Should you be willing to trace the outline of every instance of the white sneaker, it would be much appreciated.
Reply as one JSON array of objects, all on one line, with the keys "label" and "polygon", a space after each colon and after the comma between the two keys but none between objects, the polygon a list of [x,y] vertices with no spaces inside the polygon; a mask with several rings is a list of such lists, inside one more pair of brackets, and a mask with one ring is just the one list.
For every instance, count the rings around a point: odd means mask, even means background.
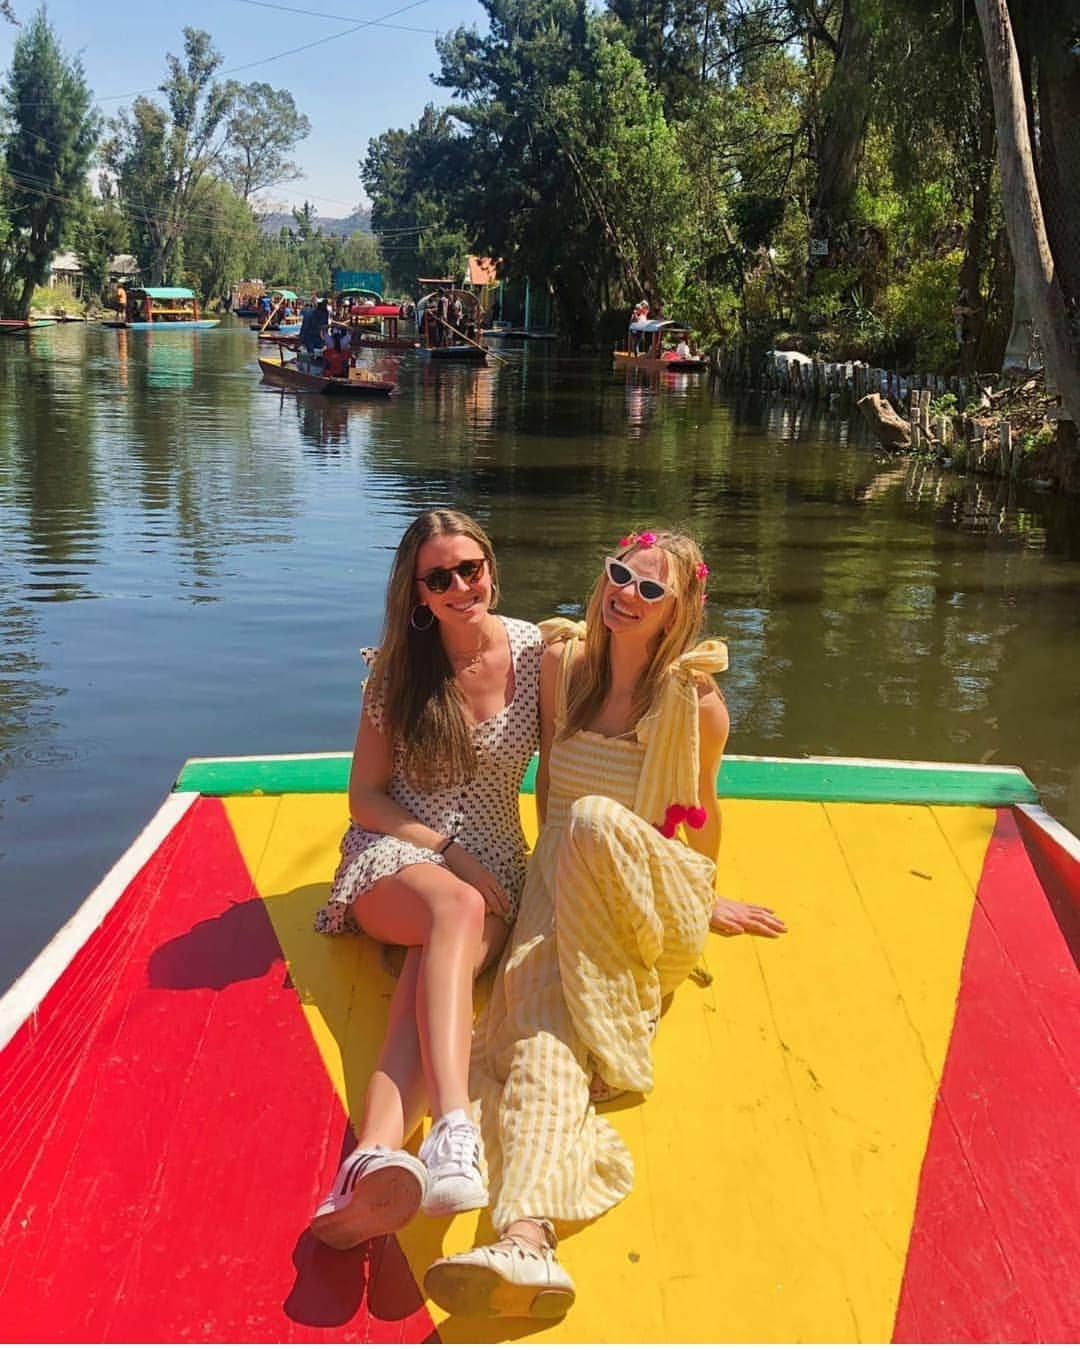
[{"label": "white sneaker", "polygon": [[342,1162],[330,1193],[316,1211],[310,1225],[313,1235],[328,1246],[341,1250],[352,1248],[373,1237],[397,1231],[405,1226],[419,1210],[426,1192],[427,1176],[423,1163],[405,1151],[376,1146],[370,1149],[356,1149]]},{"label": "white sneaker", "polygon": [[449,1313],[460,1316],[501,1316],[552,1319],[562,1317],[575,1301],[575,1288],[572,1280],[550,1249],[541,1251],[513,1236],[490,1246],[481,1247],[436,1261],[425,1273],[424,1286],[427,1296]]},{"label": "white sneaker", "polygon": [[427,1169],[428,1183],[422,1211],[427,1215],[440,1216],[484,1208],[488,1203],[488,1193],[480,1170],[481,1142],[479,1130],[462,1110],[458,1109],[437,1120],[419,1150],[419,1157]]}]

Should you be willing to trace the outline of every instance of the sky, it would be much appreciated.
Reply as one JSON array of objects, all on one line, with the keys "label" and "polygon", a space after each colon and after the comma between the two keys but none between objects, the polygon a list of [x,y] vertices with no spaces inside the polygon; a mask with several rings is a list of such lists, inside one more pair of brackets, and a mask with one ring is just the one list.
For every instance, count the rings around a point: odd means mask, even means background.
[{"label": "sky", "polygon": [[[67,56],[81,56],[89,85],[104,115],[112,115],[138,92],[152,96],[165,75],[165,53],[181,54],[185,25],[209,31],[224,60],[219,75],[287,88],[313,127],[310,136],[299,144],[293,156],[305,177],[269,190],[263,197],[289,206],[311,200],[321,216],[342,217],[366,201],[357,171],[370,139],[388,129],[413,125],[427,103],[446,104],[450,92],[433,85],[430,76],[438,67],[434,35],[463,25],[486,29],[486,15],[476,0],[273,0],[102,0],[49,0],[48,17]],[[18,30],[0,20],[0,72],[7,72]],[[17,16],[25,22],[38,7],[37,0],[12,0]]]}]

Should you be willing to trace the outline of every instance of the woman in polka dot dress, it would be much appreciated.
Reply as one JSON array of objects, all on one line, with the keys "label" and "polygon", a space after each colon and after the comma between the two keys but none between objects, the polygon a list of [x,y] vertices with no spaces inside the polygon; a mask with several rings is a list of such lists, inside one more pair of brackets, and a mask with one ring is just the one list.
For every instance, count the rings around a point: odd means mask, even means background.
[{"label": "woman in polka dot dress", "polygon": [[[350,823],[327,905],[316,916],[316,928],[328,934],[362,931],[377,941],[405,946],[408,951],[390,1008],[387,1032],[356,1129],[357,1149],[342,1163],[330,1194],[311,1220],[314,1236],[339,1250],[402,1227],[418,1210],[440,1216],[485,1207],[488,1199],[480,1168],[480,1136],[467,1111],[473,978],[501,952],[524,882],[526,846],[518,811],[519,782],[539,739],[538,696],[542,641],[535,625],[493,614],[498,578],[491,543],[478,524],[459,511],[426,511],[409,526],[398,547],[391,573],[382,646],[367,656],[372,667],[355,744],[349,790]],[[435,1121],[416,1158],[401,1147],[423,1115],[426,1101]]]}]

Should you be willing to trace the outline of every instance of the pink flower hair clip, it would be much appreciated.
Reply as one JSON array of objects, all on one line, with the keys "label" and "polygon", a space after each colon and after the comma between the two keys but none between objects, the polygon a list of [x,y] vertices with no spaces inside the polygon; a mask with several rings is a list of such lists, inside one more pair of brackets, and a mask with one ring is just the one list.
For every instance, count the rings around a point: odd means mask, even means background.
[{"label": "pink flower hair clip", "polygon": [[709,569],[706,563],[704,561],[697,563],[696,572],[698,579],[704,582],[709,574]]},{"label": "pink flower hair clip", "polygon": [[619,540],[619,548],[628,548],[632,546],[637,546],[643,548],[650,548],[656,543],[657,535],[653,530],[648,530],[638,533],[633,531]]}]

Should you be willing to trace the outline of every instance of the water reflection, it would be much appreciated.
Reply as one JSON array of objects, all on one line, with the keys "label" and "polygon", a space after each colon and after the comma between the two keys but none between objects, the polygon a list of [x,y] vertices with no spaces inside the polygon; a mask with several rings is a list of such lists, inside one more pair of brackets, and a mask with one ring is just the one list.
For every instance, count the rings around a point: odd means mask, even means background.
[{"label": "water reflection", "polygon": [[[455,503],[490,527],[500,553],[506,611],[530,617],[577,612],[610,546],[632,526],[680,523],[701,537],[712,571],[707,627],[729,637],[733,665],[724,682],[735,725],[731,748],[743,753],[842,754],[1021,762],[1037,780],[1050,806],[1080,828],[1080,684],[1074,674],[1080,627],[1080,505],[876,455],[847,424],[796,405],[724,399],[703,377],[611,369],[611,365],[503,343],[504,364],[467,368],[406,358],[396,365],[400,391],[391,400],[350,402],[271,389],[260,382],[254,337],[240,324],[203,333],[143,334],[71,325],[0,346],[0,844],[16,887],[41,895],[40,924],[0,976],[13,974],[72,908],[152,810],[185,756],[342,748],[351,740],[362,643],[377,639],[388,558],[405,521],[425,505]],[[68,822],[61,840],[52,813],[60,768]],[[56,872],[42,875],[43,839]]]}]

